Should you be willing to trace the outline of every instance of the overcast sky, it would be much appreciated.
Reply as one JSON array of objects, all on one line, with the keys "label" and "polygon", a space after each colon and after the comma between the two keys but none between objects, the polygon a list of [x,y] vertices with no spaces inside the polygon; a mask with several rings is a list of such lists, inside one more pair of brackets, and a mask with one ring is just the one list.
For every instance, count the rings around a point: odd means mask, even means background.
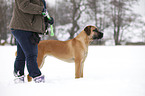
[{"label": "overcast sky", "polygon": [[55,1],[58,1],[56,0],[46,0],[48,3],[55,4]]},{"label": "overcast sky", "polygon": [[[145,0],[140,0],[139,4],[134,8],[135,11],[140,13],[141,15],[145,17]],[[48,2],[46,3],[50,3],[54,5],[55,5],[55,1],[58,1],[56,0],[45,0]],[[59,0],[59,1],[60,1],[61,0]]]},{"label": "overcast sky", "polygon": [[137,4],[139,5],[135,7],[134,10],[138,12],[145,17],[145,0],[140,0],[139,4]]}]

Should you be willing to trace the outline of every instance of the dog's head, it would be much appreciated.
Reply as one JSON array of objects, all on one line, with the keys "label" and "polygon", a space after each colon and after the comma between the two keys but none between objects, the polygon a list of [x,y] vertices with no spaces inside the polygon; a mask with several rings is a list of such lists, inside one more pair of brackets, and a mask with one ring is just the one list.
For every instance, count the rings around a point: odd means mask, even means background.
[{"label": "dog's head", "polygon": [[94,26],[87,26],[87,28],[86,26],[84,30],[89,37],[89,38],[94,40],[97,39],[101,39],[103,37],[103,33],[102,32],[98,30],[98,28]]}]

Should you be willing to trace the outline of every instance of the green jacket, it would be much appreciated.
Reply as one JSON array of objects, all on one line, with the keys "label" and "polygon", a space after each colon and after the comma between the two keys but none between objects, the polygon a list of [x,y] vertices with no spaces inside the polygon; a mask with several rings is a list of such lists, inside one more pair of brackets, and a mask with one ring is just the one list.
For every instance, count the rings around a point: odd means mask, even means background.
[{"label": "green jacket", "polygon": [[13,14],[10,24],[10,28],[22,30],[29,31],[31,31],[40,33],[44,33],[45,31],[45,26],[44,19],[42,15],[42,11],[44,7],[42,0],[15,0],[15,4],[13,12]]}]

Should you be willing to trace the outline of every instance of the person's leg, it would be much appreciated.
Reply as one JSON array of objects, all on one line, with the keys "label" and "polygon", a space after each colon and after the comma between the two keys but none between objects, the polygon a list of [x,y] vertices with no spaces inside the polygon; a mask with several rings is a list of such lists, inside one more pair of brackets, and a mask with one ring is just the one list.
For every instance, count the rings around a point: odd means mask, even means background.
[{"label": "person's leg", "polygon": [[17,41],[21,47],[25,55],[25,58],[27,63],[27,67],[29,74],[32,78],[34,78],[41,75],[41,73],[38,67],[37,61],[38,49],[38,45],[32,44],[30,40],[31,36],[32,36],[33,32],[28,31],[16,30],[12,32],[15,37]]},{"label": "person's leg", "polygon": [[21,47],[17,41],[17,54],[14,65],[14,75],[19,77],[23,75],[24,75],[25,59],[25,56],[22,49],[21,48]]}]

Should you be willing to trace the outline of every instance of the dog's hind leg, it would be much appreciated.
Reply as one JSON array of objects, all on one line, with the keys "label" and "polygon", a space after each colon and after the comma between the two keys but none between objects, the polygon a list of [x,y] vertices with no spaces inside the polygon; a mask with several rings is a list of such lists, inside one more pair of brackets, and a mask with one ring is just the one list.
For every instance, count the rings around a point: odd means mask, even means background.
[{"label": "dog's hind leg", "polygon": [[39,70],[40,69],[43,67],[45,58],[47,57],[43,55],[45,54],[38,54],[37,61]]},{"label": "dog's hind leg", "polygon": [[31,82],[32,81],[32,77],[28,76],[30,75],[28,73],[27,78],[28,82]]}]

